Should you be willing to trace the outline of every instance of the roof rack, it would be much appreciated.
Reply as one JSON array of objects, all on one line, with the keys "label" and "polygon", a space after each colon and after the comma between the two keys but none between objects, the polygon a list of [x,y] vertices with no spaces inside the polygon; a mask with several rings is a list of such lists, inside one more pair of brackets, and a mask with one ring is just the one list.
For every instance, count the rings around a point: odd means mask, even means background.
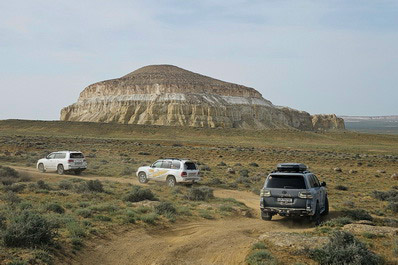
[{"label": "roof rack", "polygon": [[299,163],[281,163],[277,165],[277,172],[292,172],[309,173],[308,168],[305,164]]}]

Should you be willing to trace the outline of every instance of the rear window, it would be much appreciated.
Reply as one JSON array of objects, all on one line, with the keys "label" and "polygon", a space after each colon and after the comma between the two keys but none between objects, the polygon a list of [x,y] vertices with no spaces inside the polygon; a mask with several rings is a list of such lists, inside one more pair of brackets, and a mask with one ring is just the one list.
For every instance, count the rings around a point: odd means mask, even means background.
[{"label": "rear window", "polygon": [[301,175],[273,175],[268,178],[268,180],[266,188],[271,188],[290,189],[306,189],[306,187],[304,179]]},{"label": "rear window", "polygon": [[196,167],[195,163],[191,162],[186,162],[185,165],[185,169],[190,170],[196,170]]},{"label": "rear window", "polygon": [[84,158],[84,155],[81,153],[70,153],[70,158]]}]

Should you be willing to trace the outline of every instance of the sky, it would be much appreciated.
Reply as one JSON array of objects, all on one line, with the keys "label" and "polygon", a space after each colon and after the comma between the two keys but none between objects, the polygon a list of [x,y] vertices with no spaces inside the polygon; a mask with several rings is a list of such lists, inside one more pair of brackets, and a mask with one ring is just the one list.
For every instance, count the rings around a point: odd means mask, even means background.
[{"label": "sky", "polygon": [[170,64],[219,79],[252,87],[276,105],[281,105],[307,111],[312,114],[325,113],[335,113],[339,115],[398,115],[398,1],[368,0],[313,1],[301,0],[164,0],[160,1],[108,0],[34,0],[0,1],[0,119],[58,120],[61,109],[77,101],[80,92],[88,85],[100,81],[122,76],[143,66],[153,64]]}]

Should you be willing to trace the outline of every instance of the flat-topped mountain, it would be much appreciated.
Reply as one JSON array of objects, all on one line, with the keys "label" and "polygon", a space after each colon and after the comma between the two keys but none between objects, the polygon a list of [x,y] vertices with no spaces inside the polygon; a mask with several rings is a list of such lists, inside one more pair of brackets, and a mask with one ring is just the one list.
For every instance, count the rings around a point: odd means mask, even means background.
[{"label": "flat-topped mountain", "polygon": [[334,115],[318,115],[312,116],[306,112],[273,105],[270,101],[264,99],[260,93],[252,88],[241,85],[226,82],[188,71],[172,65],[152,65],[143,67],[120,78],[98,82],[88,86],[81,93],[78,102],[61,110],[61,120],[70,121],[113,122],[128,124],[144,124],[178,126],[219,127],[229,127],[258,129],[263,128],[296,128],[302,130],[317,130],[344,129],[344,121]]}]

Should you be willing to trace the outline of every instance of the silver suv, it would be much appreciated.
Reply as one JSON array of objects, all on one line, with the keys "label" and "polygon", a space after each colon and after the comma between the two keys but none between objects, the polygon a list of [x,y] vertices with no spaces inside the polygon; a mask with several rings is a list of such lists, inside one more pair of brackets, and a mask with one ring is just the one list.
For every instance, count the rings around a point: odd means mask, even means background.
[{"label": "silver suv", "polygon": [[167,185],[172,187],[176,185],[176,183],[183,183],[192,184],[201,180],[198,169],[197,165],[193,162],[189,160],[185,159],[170,158],[166,158],[155,161],[151,166],[147,166],[139,167],[136,174],[140,183],[145,183],[150,180],[161,181],[165,181]]},{"label": "silver suv", "polygon": [[37,165],[37,169],[41,172],[51,171],[55,171],[59,174],[64,174],[65,171],[73,171],[77,175],[78,175],[87,168],[87,163],[85,158],[83,154],[79,151],[59,151],[51,153],[44,158],[38,160]]},{"label": "silver suv", "polygon": [[325,181],[320,183],[318,179],[314,174],[307,170],[307,166],[303,164],[293,163],[286,163],[277,165],[277,170],[268,175],[260,195],[261,196],[260,203],[261,215],[263,220],[271,220],[273,215],[278,214],[282,216],[310,216],[317,226],[319,225],[321,216],[329,213],[329,204],[327,194],[326,185]]}]

